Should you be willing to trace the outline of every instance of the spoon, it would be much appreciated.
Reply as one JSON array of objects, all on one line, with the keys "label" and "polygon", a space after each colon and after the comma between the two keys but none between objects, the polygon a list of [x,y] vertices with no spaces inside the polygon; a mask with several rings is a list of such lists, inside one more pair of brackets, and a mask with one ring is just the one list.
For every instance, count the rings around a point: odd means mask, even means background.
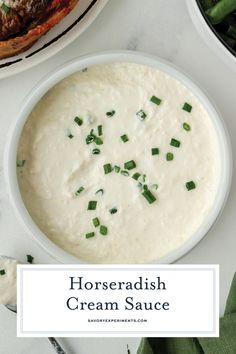
[{"label": "spoon", "polygon": [[[57,354],[66,354],[66,353],[54,337],[49,337],[48,339]],[[8,304],[4,306],[9,310],[15,313],[17,313],[17,307],[16,305],[12,305]],[[4,259],[15,260],[14,258],[6,256],[1,256],[0,254],[0,259],[2,258]]]},{"label": "spoon", "polygon": [[[53,337],[48,337],[49,342],[50,342],[54,349],[57,354],[66,354],[66,353],[55,338]],[[17,313],[17,306],[15,305],[5,305],[6,308],[11,311],[15,313]]]}]

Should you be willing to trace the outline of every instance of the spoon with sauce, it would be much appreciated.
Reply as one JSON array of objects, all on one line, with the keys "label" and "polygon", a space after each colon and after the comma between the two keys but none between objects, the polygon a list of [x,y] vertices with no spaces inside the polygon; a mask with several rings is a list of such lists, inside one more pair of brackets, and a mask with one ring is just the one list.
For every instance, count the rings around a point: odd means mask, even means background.
[{"label": "spoon with sauce", "polygon": [[[0,283],[0,304],[3,304],[9,310],[17,314],[16,297],[16,266],[18,262],[16,259],[10,257],[4,256],[0,256],[0,277],[4,276],[5,277],[4,281],[1,286],[1,280]],[[49,337],[48,339],[57,354],[66,354],[66,353],[54,337]]]}]

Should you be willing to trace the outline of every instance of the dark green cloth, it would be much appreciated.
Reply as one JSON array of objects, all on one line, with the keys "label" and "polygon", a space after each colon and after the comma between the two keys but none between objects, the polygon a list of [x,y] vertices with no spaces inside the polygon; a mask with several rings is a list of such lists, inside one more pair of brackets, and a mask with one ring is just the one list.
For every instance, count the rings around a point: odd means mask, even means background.
[{"label": "dark green cloth", "polygon": [[226,305],[224,317],[220,319],[220,338],[143,338],[140,344],[137,354],[236,354],[236,273],[235,273]]}]

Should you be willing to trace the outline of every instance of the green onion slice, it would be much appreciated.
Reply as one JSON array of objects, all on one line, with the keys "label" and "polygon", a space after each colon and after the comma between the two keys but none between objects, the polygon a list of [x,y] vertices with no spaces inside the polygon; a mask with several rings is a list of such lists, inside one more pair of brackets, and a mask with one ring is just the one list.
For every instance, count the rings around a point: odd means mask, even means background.
[{"label": "green onion slice", "polygon": [[100,150],[101,149],[95,148],[92,150],[92,154],[96,155],[100,154]]},{"label": "green onion slice", "polygon": [[139,110],[136,114],[136,115],[142,122],[147,116],[147,115],[143,110]]},{"label": "green onion slice", "polygon": [[183,110],[189,113],[192,111],[192,107],[189,103],[185,102],[182,108]]},{"label": "green onion slice", "polygon": [[74,121],[77,125],[81,126],[83,124],[83,120],[79,117],[77,115],[74,119]]},{"label": "green onion slice", "polygon": [[114,171],[117,173],[119,173],[121,168],[119,166],[115,165],[114,167]]},{"label": "green onion slice", "polygon": [[158,188],[158,184],[154,184],[150,187],[153,189],[157,190]]},{"label": "green onion slice", "polygon": [[128,170],[130,170],[136,168],[136,164],[134,160],[130,160],[130,161],[124,163],[124,168]]},{"label": "green onion slice", "polygon": [[161,99],[153,95],[150,99],[150,101],[157,105],[160,105],[162,101]]},{"label": "green onion slice", "polygon": [[185,184],[188,191],[189,191],[196,188],[196,185],[194,181],[188,181],[190,182],[186,182],[186,184]]},{"label": "green onion slice", "polygon": [[11,7],[10,7],[6,4],[4,2],[1,4],[1,8],[7,15],[11,9]]},{"label": "green onion slice", "polygon": [[98,136],[101,136],[103,133],[102,125],[99,125],[97,128],[98,132]]},{"label": "green onion slice", "polygon": [[88,205],[87,210],[96,210],[97,205],[97,201],[89,201]]},{"label": "green onion slice", "polygon": [[98,227],[100,224],[100,220],[96,217],[97,218],[93,218],[92,222],[93,222],[94,227]]},{"label": "green onion slice", "polygon": [[67,137],[68,135],[68,138],[72,139],[74,136],[70,133],[68,133]]},{"label": "green onion slice", "polygon": [[86,239],[87,239],[91,238],[95,236],[95,232],[92,232],[88,233],[85,235]]},{"label": "green onion slice", "polygon": [[112,166],[109,162],[107,165],[106,163],[103,167],[104,169],[104,173],[107,174],[112,172]]},{"label": "green onion slice", "polygon": [[141,175],[141,174],[137,172],[133,174],[132,177],[133,179],[137,181]]},{"label": "green onion slice", "polygon": [[108,231],[107,227],[105,225],[101,225],[100,228],[100,234],[105,235],[107,235]]},{"label": "green onion slice", "polygon": [[84,188],[82,185],[75,193],[76,197],[77,196],[84,190]]},{"label": "green onion slice", "polygon": [[169,151],[166,155],[166,160],[168,161],[172,161],[174,158],[174,154],[170,152]]},{"label": "green onion slice", "polygon": [[23,167],[25,164],[26,160],[18,160],[17,163],[17,167]]},{"label": "green onion slice", "polygon": [[181,143],[179,142],[181,141],[176,140],[178,139],[172,138],[170,144],[170,145],[175,147],[178,148],[179,148]]},{"label": "green onion slice", "polygon": [[156,201],[156,197],[152,194],[150,190],[146,189],[148,190],[144,190],[144,192],[142,194],[149,203],[150,204],[151,204]]},{"label": "green onion slice", "polygon": [[129,172],[125,170],[121,170],[121,172],[120,173],[125,176],[129,176]]},{"label": "green onion slice", "polygon": [[186,131],[190,131],[191,130],[191,126],[187,123],[185,122],[183,123],[183,127]]},{"label": "green onion slice", "polygon": [[159,153],[159,148],[153,148],[151,149],[152,155],[158,155]]},{"label": "green onion slice", "polygon": [[127,135],[125,134],[120,137],[121,139],[124,143],[128,141],[129,141],[129,139]]},{"label": "green onion slice", "polygon": [[33,255],[26,255],[27,259],[27,262],[31,264],[33,263],[34,257],[31,256]]},{"label": "green onion slice", "polygon": [[0,269],[0,275],[2,276],[6,274],[6,271],[4,269]]},{"label": "green onion slice", "polygon": [[104,193],[104,189],[100,189],[95,192],[96,195],[99,194],[103,195]]},{"label": "green onion slice", "polygon": [[110,213],[113,214],[117,213],[118,209],[116,207],[112,207],[114,208],[110,209]]},{"label": "green onion slice", "polygon": [[107,117],[111,117],[114,116],[116,112],[114,111],[116,110],[113,110],[106,112]]}]

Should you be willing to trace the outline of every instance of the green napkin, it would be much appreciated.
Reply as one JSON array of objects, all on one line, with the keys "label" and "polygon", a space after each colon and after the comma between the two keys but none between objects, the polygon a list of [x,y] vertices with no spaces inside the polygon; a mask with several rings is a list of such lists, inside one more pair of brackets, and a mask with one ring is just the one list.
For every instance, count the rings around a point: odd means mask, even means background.
[{"label": "green napkin", "polygon": [[220,319],[220,338],[142,338],[137,354],[236,354],[236,273],[235,273],[226,305],[224,317]]}]

